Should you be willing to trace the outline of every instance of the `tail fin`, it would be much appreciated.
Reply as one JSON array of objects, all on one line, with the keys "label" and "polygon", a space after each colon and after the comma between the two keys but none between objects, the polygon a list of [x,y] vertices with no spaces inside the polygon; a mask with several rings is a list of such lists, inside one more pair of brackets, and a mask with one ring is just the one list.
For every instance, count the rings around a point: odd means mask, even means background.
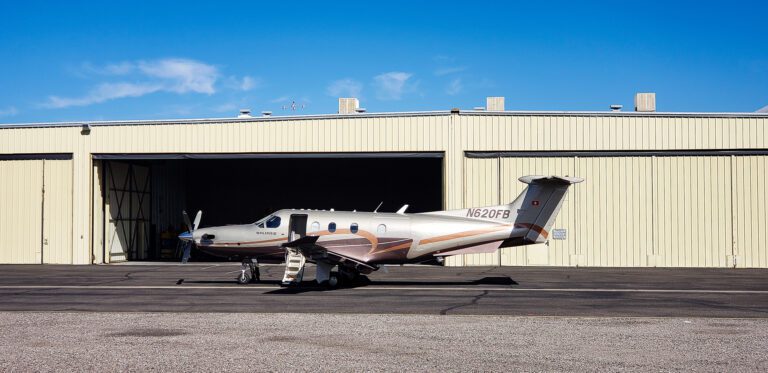
[{"label": "tail fin", "polygon": [[516,226],[530,228],[524,240],[531,242],[540,243],[545,242],[556,217],[560,210],[569,186],[583,181],[583,178],[548,176],[524,176],[518,180],[529,185],[510,205],[510,209],[516,211],[514,222]]},{"label": "tail fin", "polygon": [[583,181],[585,179],[573,177],[543,176],[534,175],[520,177],[519,180],[529,185],[513,202],[503,205],[455,210],[431,212],[426,214],[466,217],[509,223],[513,223],[517,228],[530,228],[525,237],[525,241],[539,243],[545,242],[551,228],[560,209],[569,186]]}]

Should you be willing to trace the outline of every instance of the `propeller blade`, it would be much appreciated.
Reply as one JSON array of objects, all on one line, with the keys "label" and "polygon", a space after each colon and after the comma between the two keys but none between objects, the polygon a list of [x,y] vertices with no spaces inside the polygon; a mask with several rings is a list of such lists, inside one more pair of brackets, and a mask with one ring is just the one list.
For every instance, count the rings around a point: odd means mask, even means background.
[{"label": "propeller blade", "polygon": [[185,244],[184,249],[183,251],[181,263],[183,264],[187,263],[191,256],[191,248],[193,243],[190,241],[186,243]]},{"label": "propeller blade", "polygon": [[193,225],[193,228],[191,229],[195,230],[199,228],[199,226],[201,219],[202,215],[202,211],[200,209],[196,214]]},{"label": "propeller blade", "polygon": [[190,233],[195,230],[191,223],[188,214],[187,215],[186,211],[182,211],[184,221],[187,227],[187,228]]}]

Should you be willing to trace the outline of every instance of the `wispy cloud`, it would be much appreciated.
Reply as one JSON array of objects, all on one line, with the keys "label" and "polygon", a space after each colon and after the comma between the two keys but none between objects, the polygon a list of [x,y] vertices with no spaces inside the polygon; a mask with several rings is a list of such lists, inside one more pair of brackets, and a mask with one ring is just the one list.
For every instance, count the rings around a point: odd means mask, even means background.
[{"label": "wispy cloud", "polygon": [[219,75],[218,69],[214,66],[193,60],[183,59],[165,59],[151,62],[139,61],[138,66],[139,70],[148,77],[157,78],[164,81],[167,90],[179,93],[195,92],[200,93],[212,94],[216,91],[214,85]]},{"label": "wispy cloud", "polygon": [[344,78],[333,82],[327,87],[326,91],[328,95],[335,97],[359,97],[363,87],[362,83],[349,78]]},{"label": "wispy cloud", "polygon": [[768,113],[768,105],[766,105],[766,106],[762,108],[757,110],[756,112],[761,113]]},{"label": "wispy cloud", "polygon": [[382,100],[399,100],[408,87],[407,82],[414,74],[403,72],[387,72],[374,77],[374,82],[377,89],[377,97]]},{"label": "wispy cloud", "polygon": [[465,71],[467,68],[463,66],[456,66],[452,67],[444,67],[438,68],[434,71],[434,75],[439,76],[454,74]]},{"label": "wispy cloud", "polygon": [[136,83],[105,83],[99,85],[90,91],[86,96],[71,98],[55,96],[50,96],[47,102],[41,105],[47,108],[63,108],[75,106],[85,106],[115,99],[130,97],[139,97],[151,93],[160,91],[164,88],[159,84]]},{"label": "wispy cloud", "polygon": [[[92,74],[120,77],[125,81],[99,83],[86,94],[78,97],[51,96],[40,106],[48,108],[63,108],[75,106],[84,106],[100,103],[111,100],[130,97],[138,97],[157,92],[168,92],[180,94],[195,93],[212,95],[217,92],[216,85],[220,75],[218,68],[212,65],[190,59],[170,58],[150,61],[126,61],[99,67],[85,65],[84,69]],[[258,80],[249,76],[236,80],[235,88],[241,90],[250,90],[258,85]]]},{"label": "wispy cloud", "polygon": [[449,95],[455,95],[461,92],[463,89],[462,79],[460,78],[455,78],[450,82],[446,88],[445,92]]},{"label": "wispy cloud", "polygon": [[244,76],[241,80],[240,86],[240,90],[244,91],[248,91],[253,89],[257,87],[260,83],[257,79],[250,76]]},{"label": "wispy cloud", "polygon": [[9,116],[14,116],[18,114],[18,110],[13,106],[10,106],[3,109],[0,109],[0,117]]}]

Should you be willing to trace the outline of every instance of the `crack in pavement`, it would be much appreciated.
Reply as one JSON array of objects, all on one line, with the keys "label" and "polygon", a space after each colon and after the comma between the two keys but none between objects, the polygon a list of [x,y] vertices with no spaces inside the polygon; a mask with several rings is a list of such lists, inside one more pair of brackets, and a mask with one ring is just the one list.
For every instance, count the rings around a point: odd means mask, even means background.
[{"label": "crack in pavement", "polygon": [[440,311],[440,315],[446,315],[450,311],[456,310],[456,309],[473,305],[476,305],[481,298],[489,294],[489,290],[484,290],[482,293],[474,297],[473,297],[472,301],[468,303],[450,307],[442,310]]}]

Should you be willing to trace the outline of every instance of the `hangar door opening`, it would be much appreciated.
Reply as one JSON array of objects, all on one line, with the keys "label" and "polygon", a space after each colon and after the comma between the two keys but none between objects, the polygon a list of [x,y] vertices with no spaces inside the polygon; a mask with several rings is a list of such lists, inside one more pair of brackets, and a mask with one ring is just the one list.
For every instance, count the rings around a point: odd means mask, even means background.
[{"label": "hangar door opening", "polygon": [[[192,216],[199,210],[203,211],[201,227],[252,223],[274,211],[285,208],[372,211],[381,203],[380,212],[395,212],[404,204],[409,204],[409,213],[443,210],[443,153],[325,153],[320,154],[239,154],[233,155],[209,154],[160,155],[156,154],[95,155],[96,163],[94,182],[102,194],[94,193],[94,255],[96,263],[141,260],[178,260],[181,254],[176,237],[185,230],[182,213],[184,209]],[[193,250],[193,260],[216,260]]]},{"label": "hangar door opening", "polygon": [[465,206],[511,202],[525,186],[516,179],[526,174],[583,176],[586,180],[570,190],[550,234],[549,245],[535,245],[502,249],[497,253],[468,255],[452,259],[448,265],[532,265],[634,267],[768,267],[768,250],[764,244],[768,225],[768,200],[762,197],[768,193],[768,155],[751,152],[697,152],[578,152],[556,156],[551,153],[505,153],[479,154],[465,158]]}]

